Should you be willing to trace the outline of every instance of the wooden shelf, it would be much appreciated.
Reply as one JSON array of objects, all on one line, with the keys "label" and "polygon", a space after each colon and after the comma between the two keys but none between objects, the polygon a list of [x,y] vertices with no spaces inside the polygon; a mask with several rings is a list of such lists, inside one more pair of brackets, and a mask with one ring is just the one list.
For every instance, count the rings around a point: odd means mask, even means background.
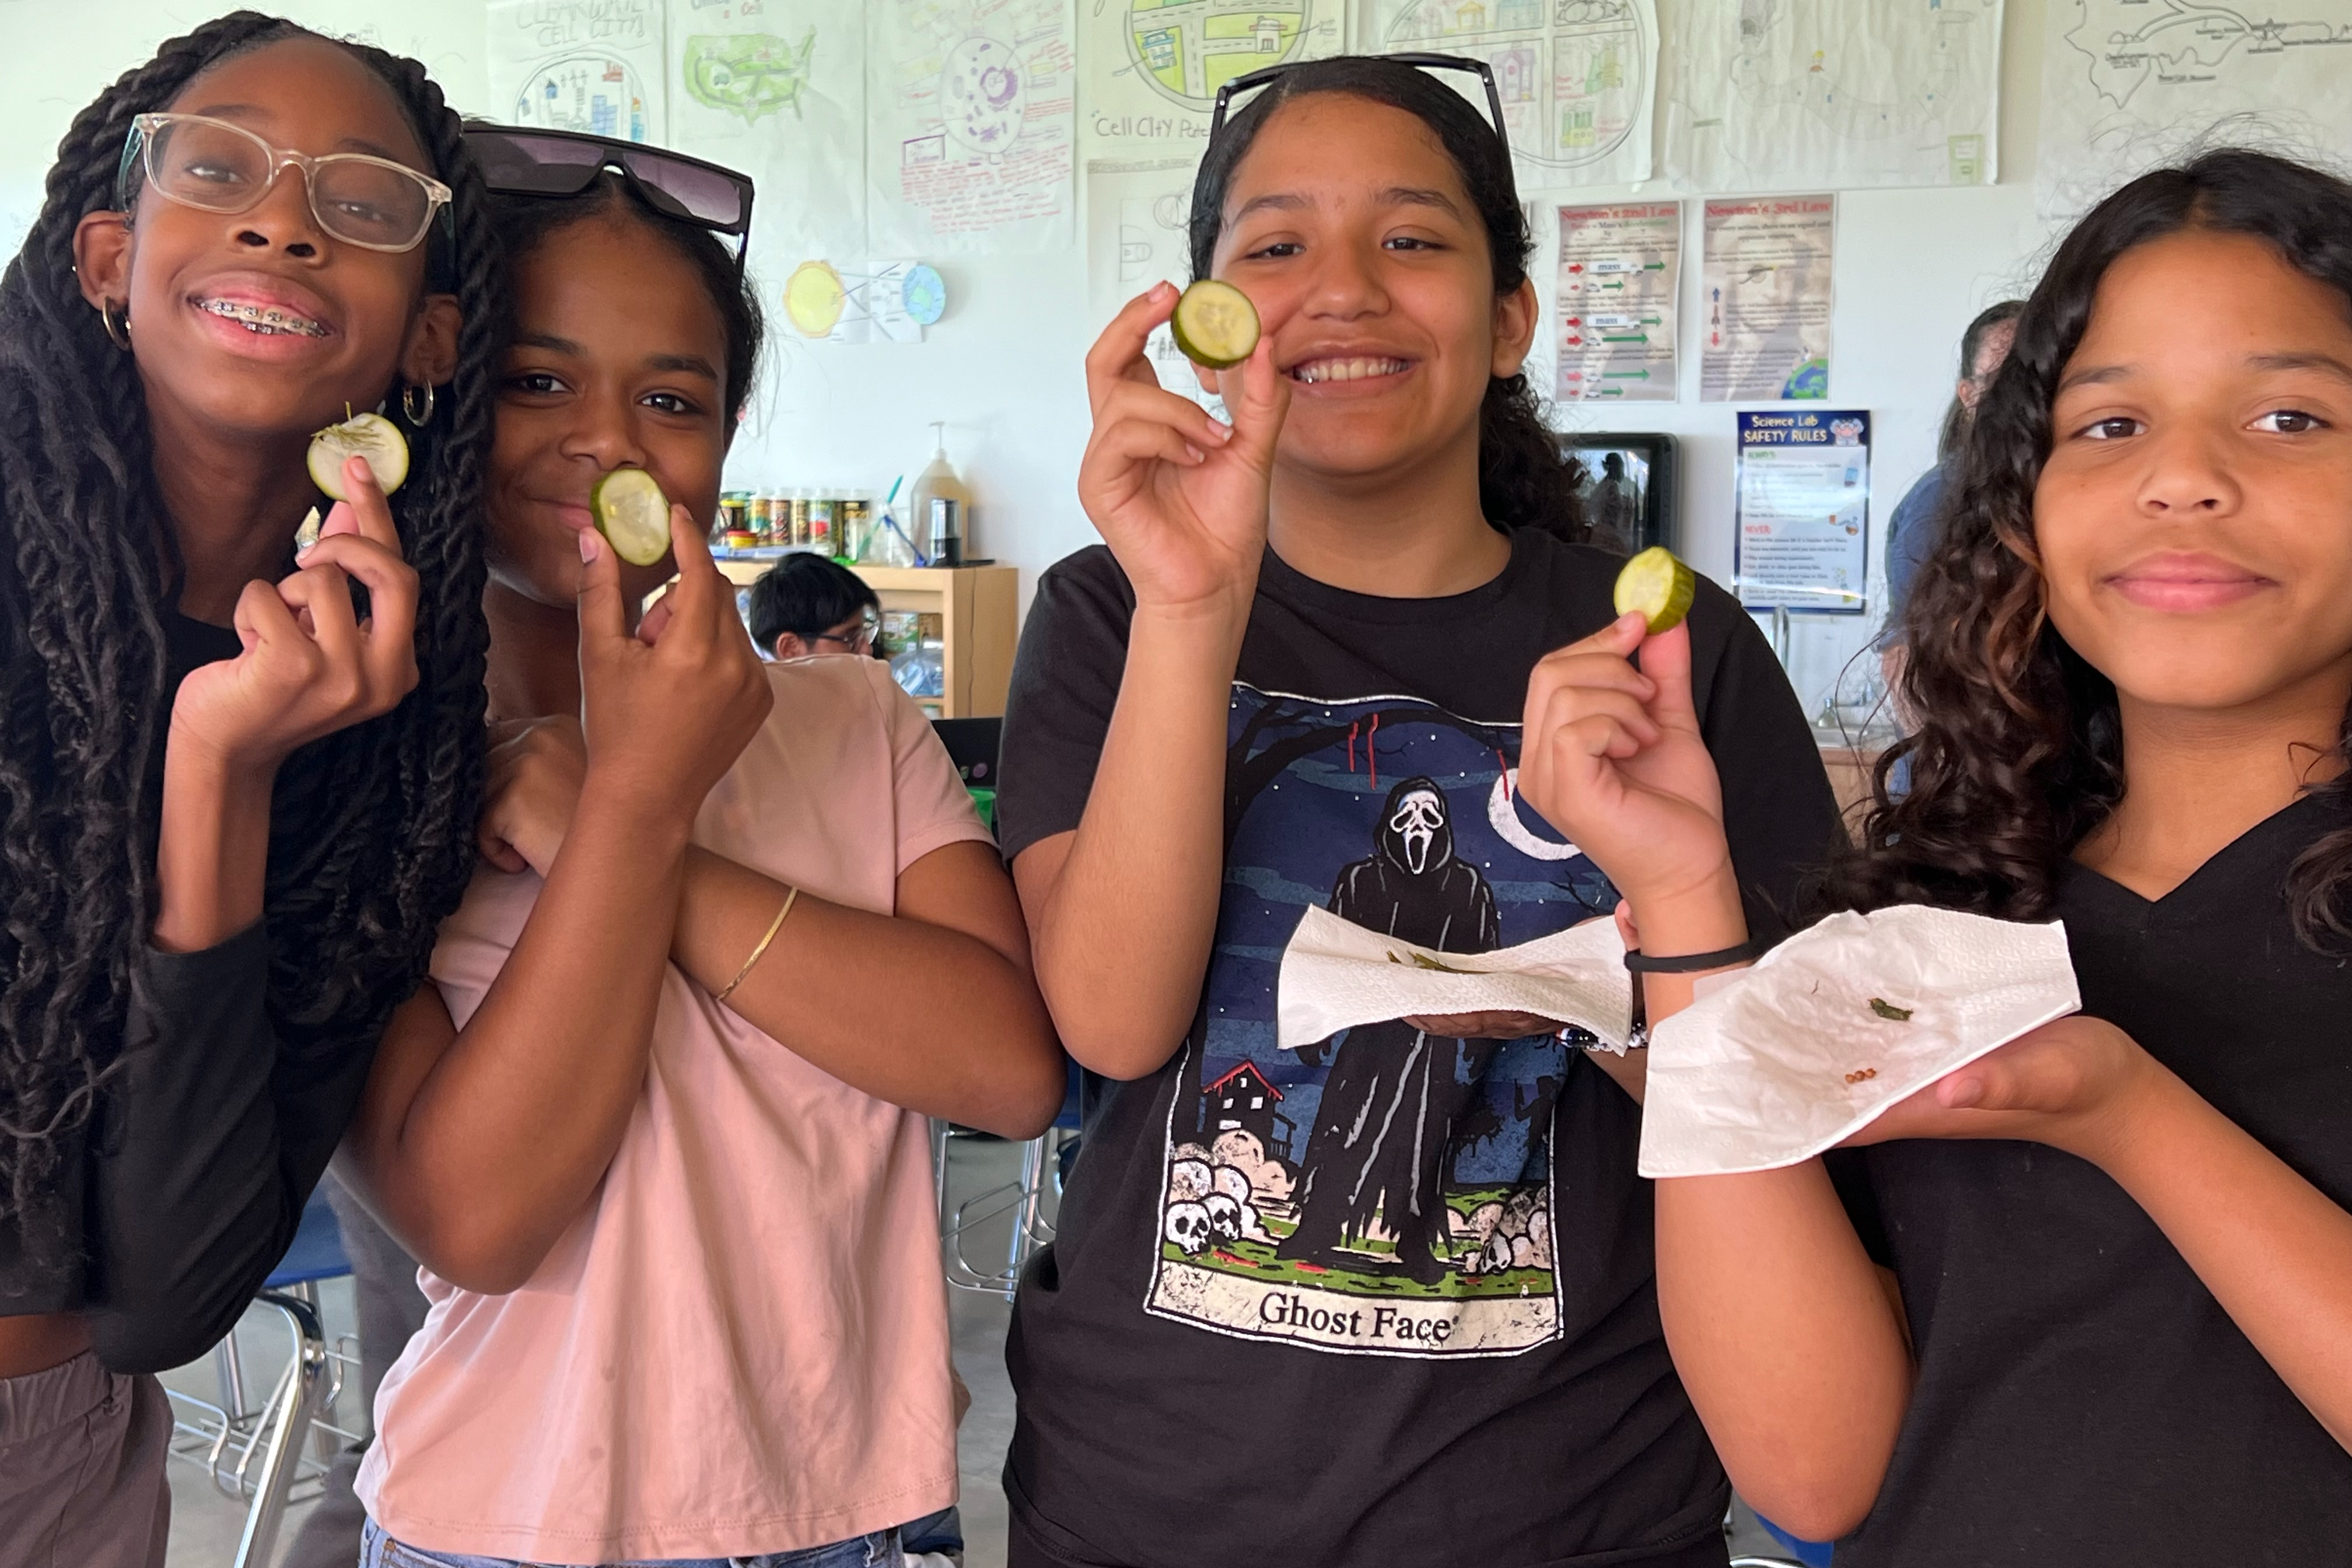
[{"label": "wooden shelf", "polygon": [[[944,697],[916,700],[937,718],[996,717],[1003,712],[1016,641],[1017,568],[1002,565],[927,568],[856,565],[849,568],[876,591],[885,609],[940,615],[944,643]],[[729,580],[747,586],[775,563],[769,559],[720,559],[718,563]]]}]

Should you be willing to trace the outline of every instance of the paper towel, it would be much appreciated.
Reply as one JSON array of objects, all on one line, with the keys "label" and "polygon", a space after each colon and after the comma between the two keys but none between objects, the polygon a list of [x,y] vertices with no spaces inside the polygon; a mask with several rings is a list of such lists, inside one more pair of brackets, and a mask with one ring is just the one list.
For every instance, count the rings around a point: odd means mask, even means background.
[{"label": "paper towel", "polygon": [[1645,1178],[1759,1171],[1797,1163],[1838,1143],[1900,1100],[2035,1027],[2080,1009],[2063,924],[2022,924],[1922,906],[1897,906],[1865,914],[1838,913],[1782,943],[1751,969],[1724,977],[1691,1007],[1654,1026],[1649,1053],[1639,1169]]},{"label": "paper towel", "polygon": [[1630,1032],[1631,990],[1622,942],[1612,919],[1599,918],[1522,945],[1476,953],[1450,952],[1419,946],[1355,924],[1318,907],[1308,909],[1283,953],[1277,986],[1278,1044],[1296,1050],[1358,1025],[1414,1016],[1500,1011],[1525,1013],[1581,1026],[1621,1052]]}]

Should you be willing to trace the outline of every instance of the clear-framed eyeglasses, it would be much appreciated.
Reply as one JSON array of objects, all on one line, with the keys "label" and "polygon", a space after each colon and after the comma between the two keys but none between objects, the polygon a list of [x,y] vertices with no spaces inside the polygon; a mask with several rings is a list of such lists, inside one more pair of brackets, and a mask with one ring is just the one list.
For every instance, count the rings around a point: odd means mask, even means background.
[{"label": "clear-framed eyeglasses", "polygon": [[453,191],[439,180],[390,160],[364,153],[341,153],[315,156],[276,147],[244,127],[207,116],[152,111],[134,118],[118,174],[117,205],[128,212],[138,172],[156,193],[180,205],[211,213],[237,214],[257,206],[289,164],[301,171],[311,214],[322,230],[337,240],[367,249],[397,253],[412,249],[424,239],[436,215],[450,202]]},{"label": "clear-framed eyeglasses", "polygon": [[862,655],[871,652],[879,636],[881,626],[879,616],[869,611],[847,632],[829,629],[803,639],[811,643],[831,643],[839,645],[849,653]]}]

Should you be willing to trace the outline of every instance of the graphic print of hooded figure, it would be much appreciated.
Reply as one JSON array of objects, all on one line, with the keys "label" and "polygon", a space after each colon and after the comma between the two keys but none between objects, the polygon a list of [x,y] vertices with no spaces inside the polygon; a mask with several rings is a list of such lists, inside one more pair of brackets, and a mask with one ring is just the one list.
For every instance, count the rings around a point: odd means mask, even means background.
[{"label": "graphic print of hooded figure", "polygon": [[[1347,1241],[1364,1237],[1375,1218],[1394,1239],[1399,1264],[1415,1281],[1433,1285],[1447,1274],[1453,1240],[1442,1190],[1452,1158],[1453,1131],[1480,1089],[1480,1075],[1502,1042],[1435,1040],[1402,1020],[1356,1026],[1339,1037],[1297,1188],[1297,1227],[1276,1248],[1280,1257],[1360,1269],[1365,1260],[1339,1250]],[[1374,854],[1340,870],[1328,909],[1360,926],[1444,952],[1479,952],[1500,946],[1499,919],[1493,891],[1475,868],[1455,858],[1449,806],[1443,792],[1430,778],[1415,776],[1391,789],[1376,826]],[[1300,1053],[1310,1065],[1332,1046],[1328,1042]]]}]

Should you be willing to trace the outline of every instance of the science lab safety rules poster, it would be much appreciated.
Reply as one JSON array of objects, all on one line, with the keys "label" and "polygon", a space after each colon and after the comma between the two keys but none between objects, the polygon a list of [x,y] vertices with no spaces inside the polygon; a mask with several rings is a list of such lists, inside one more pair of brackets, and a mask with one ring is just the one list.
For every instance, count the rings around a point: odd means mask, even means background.
[{"label": "science lab safety rules poster", "polygon": [[1865,410],[1739,412],[1738,428],[1734,580],[1738,599],[1748,608],[1859,615],[1865,610],[1869,527],[1870,416]]}]

